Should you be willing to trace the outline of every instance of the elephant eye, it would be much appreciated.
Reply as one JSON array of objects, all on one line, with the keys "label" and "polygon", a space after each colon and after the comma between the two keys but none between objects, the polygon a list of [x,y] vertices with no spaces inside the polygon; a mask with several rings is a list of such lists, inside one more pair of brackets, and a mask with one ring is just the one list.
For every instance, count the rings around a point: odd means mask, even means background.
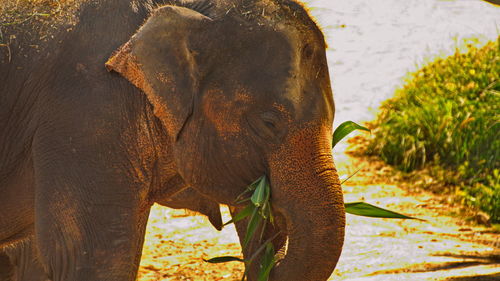
[{"label": "elephant eye", "polygon": [[257,114],[248,116],[247,120],[253,133],[261,139],[267,142],[278,142],[283,134],[283,130],[280,125],[280,118],[278,114],[272,111],[268,111],[266,112],[261,112]]},{"label": "elephant eye", "polygon": [[274,123],[267,121],[263,120],[265,121],[263,121],[266,126],[270,129],[272,130],[276,129],[276,127]]},{"label": "elephant eye", "polygon": [[272,112],[266,112],[261,114],[262,121],[269,129],[273,130],[277,128],[276,123],[278,119],[278,116]]}]

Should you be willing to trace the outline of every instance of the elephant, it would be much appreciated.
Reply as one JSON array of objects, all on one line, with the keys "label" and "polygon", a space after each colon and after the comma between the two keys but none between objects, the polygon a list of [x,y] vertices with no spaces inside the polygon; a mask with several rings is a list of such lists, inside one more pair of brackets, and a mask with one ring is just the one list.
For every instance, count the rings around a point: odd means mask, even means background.
[{"label": "elephant", "polygon": [[490,3],[494,5],[500,5],[500,1],[498,0],[483,0],[486,2]]},{"label": "elephant", "polygon": [[[49,281],[42,267],[37,260],[33,244],[33,237],[29,237],[22,242],[7,248],[0,252],[0,281]],[[220,211],[219,204],[202,195],[194,189],[188,187],[168,198],[158,199],[156,203],[170,208],[179,209],[186,209],[206,216],[217,231],[222,229],[222,217]]]},{"label": "elephant", "polygon": [[155,202],[163,206],[176,209],[184,209],[192,211],[206,216],[214,228],[220,231],[223,227],[222,217],[218,203],[203,195],[198,192],[195,189],[187,187],[189,188],[184,189],[170,197],[165,198],[161,199],[157,199]]},{"label": "elephant", "polygon": [[0,281],[50,281],[36,257],[35,248],[33,245],[33,237],[28,237],[21,242],[13,246],[5,248],[0,253]]},{"label": "elephant", "polygon": [[[269,280],[327,280],[337,264],[342,248],[345,230],[345,214],[343,196],[331,151],[334,105],[326,56],[324,35],[301,5],[291,0],[157,0],[82,0],[58,3],[69,6],[42,18],[33,13],[25,19],[2,25],[0,44],[0,249],[26,242],[31,237],[34,256],[51,281],[116,280],[135,280],[140,259],[148,213],[153,203],[173,196],[189,186],[212,201],[230,206],[234,212],[243,207],[236,199],[257,178],[266,175],[270,182],[272,211],[276,218],[276,224],[265,231],[265,238],[273,238],[279,260],[270,273]],[[250,256],[260,241],[253,241],[243,255]],[[250,280],[255,279],[254,266],[251,270]]]}]

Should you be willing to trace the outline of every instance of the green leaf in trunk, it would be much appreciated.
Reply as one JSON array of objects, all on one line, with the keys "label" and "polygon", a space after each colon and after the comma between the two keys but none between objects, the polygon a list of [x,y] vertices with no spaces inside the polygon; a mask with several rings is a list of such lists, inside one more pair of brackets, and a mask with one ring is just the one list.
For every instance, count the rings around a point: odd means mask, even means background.
[{"label": "green leaf in trunk", "polygon": [[274,258],[275,253],[273,244],[269,241],[266,245],[266,248],[263,256],[261,260],[260,268],[258,276],[258,281],[266,281],[268,280],[271,269],[274,267],[275,263],[275,256]]},{"label": "green leaf in trunk", "polygon": [[243,244],[243,248],[246,248],[249,242],[253,236],[255,232],[255,231],[260,224],[263,218],[262,217],[259,213],[259,209],[254,207],[250,220],[247,226],[247,230],[245,235]]},{"label": "green leaf in trunk", "polygon": [[335,130],[333,134],[332,145],[334,148],[336,144],[346,136],[352,132],[356,130],[362,130],[370,132],[371,131],[367,128],[356,123],[352,121],[346,121],[339,125]]},{"label": "green leaf in trunk", "polygon": [[244,209],[237,214],[229,221],[223,224],[223,226],[225,226],[229,224],[237,222],[245,218],[253,213],[256,207],[252,204],[248,204]]},{"label": "green leaf in trunk", "polygon": [[348,213],[361,216],[381,218],[387,218],[408,219],[416,219],[418,218],[411,217],[404,215],[388,210],[379,207],[363,202],[355,202],[351,203],[345,203],[345,209],[346,213]]},{"label": "green leaf in trunk", "polygon": [[264,174],[258,181],[257,187],[256,188],[251,198],[252,203],[257,207],[261,206],[265,203],[266,199],[269,199],[269,185],[268,185],[266,176]]}]

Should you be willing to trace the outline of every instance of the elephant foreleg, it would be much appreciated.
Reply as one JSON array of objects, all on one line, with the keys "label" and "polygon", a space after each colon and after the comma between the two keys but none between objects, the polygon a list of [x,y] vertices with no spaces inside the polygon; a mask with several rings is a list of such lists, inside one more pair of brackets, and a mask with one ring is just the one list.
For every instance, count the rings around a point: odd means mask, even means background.
[{"label": "elephant foreleg", "polygon": [[35,242],[39,255],[39,259],[51,281],[130,281],[135,280],[140,259],[148,215],[151,204],[147,202],[147,184],[141,182],[133,175],[134,167],[128,167],[127,155],[119,155],[115,149],[106,154],[97,149],[83,148],[93,152],[88,154],[82,153],[76,156],[67,155],[67,152],[49,153],[43,150],[35,156],[36,183],[35,202]]},{"label": "elephant foreleg", "polygon": [[82,281],[113,280],[120,281],[135,280],[140,258],[149,209],[139,212],[137,198],[122,198],[113,200],[111,196],[99,192],[84,195],[77,192],[78,188],[73,191],[67,190],[63,192],[45,192],[37,194],[36,208],[41,211],[36,213],[36,242],[40,255],[40,260],[51,280],[56,281]]},{"label": "elephant foreleg", "polygon": [[67,191],[63,194],[56,193],[39,195],[40,199],[36,203],[37,209],[46,211],[36,213],[36,242],[40,255],[40,260],[51,280],[56,281],[72,280],[77,281],[118,280],[122,281],[135,280],[140,258],[149,209],[141,211],[125,205],[137,205],[132,198],[128,201],[119,203],[99,198],[103,194],[95,194],[82,201],[76,194],[68,194]]},{"label": "elephant foreleg", "polygon": [[[10,270],[11,274],[10,279],[5,279],[11,281],[49,281],[47,276],[41,265],[39,263],[36,257],[36,253],[34,251],[34,246],[32,242],[33,237],[31,237],[23,241],[15,244],[5,249],[5,254],[10,260]],[[1,281],[5,280],[0,278]]]},{"label": "elephant foreleg", "polygon": [[14,267],[6,253],[5,253],[0,250],[0,281],[11,281],[13,276]]}]

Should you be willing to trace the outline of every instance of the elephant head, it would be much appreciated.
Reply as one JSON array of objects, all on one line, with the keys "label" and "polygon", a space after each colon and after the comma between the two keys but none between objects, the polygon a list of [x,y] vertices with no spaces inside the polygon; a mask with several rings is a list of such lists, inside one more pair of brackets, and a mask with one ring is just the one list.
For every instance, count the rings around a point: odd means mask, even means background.
[{"label": "elephant head", "polygon": [[195,8],[167,5],[156,9],[142,27],[106,63],[107,69],[118,72],[145,93],[167,132],[171,151],[179,173],[187,184],[220,203],[232,205],[249,184],[265,173],[270,178],[273,210],[283,219],[279,230],[287,236],[288,241],[284,257],[271,273],[271,280],[326,280],[331,274],[339,258],[343,244],[345,221],[342,193],[331,152],[331,141],[334,106],[325,51],[326,46],[322,33],[301,5],[285,0],[235,1],[215,0]]}]

